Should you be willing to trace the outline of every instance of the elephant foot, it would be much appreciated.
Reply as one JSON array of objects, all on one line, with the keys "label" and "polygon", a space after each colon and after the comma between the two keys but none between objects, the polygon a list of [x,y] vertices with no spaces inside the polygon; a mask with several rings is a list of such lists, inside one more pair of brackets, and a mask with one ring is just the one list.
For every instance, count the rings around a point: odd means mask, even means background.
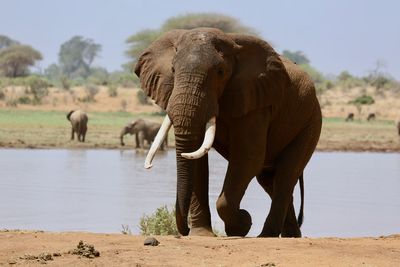
[{"label": "elephant foot", "polygon": [[294,238],[300,238],[302,235],[300,229],[284,229],[284,231],[282,231],[281,237]]},{"label": "elephant foot", "polygon": [[252,220],[250,215],[246,210],[240,209],[237,218],[236,216],[232,218],[234,222],[228,222],[230,223],[225,222],[225,231],[228,237],[229,236],[246,236],[250,229],[252,224]]},{"label": "elephant foot", "polygon": [[257,236],[260,237],[279,237],[281,233],[281,229],[278,227],[273,227],[269,226],[266,224],[265,223],[262,232]]},{"label": "elephant foot", "polygon": [[216,236],[210,227],[191,227],[189,235],[192,236],[203,236],[216,237]]}]

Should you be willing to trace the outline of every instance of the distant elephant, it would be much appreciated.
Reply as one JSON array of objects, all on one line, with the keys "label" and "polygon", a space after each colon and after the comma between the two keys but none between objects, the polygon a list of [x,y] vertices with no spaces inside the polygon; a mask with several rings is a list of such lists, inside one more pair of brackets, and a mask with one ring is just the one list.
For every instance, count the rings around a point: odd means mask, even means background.
[{"label": "distant elephant", "polygon": [[[161,125],[160,123],[153,122],[142,119],[140,119],[131,122],[124,126],[120,133],[120,142],[123,147],[125,145],[123,138],[125,134],[135,135],[136,148],[144,148],[145,144],[145,140],[149,145],[151,145]],[[164,150],[164,146],[166,148],[168,144],[167,142],[168,138],[161,144],[161,150]]]},{"label": "distant elephant", "polygon": [[71,123],[72,128],[71,129],[71,140],[74,140],[74,133],[76,133],[78,138],[78,141],[83,142],[85,142],[85,138],[87,130],[88,117],[86,113],[85,112],[80,110],[76,110],[76,111],[73,110],[68,113],[66,117]]},{"label": "distant elephant", "polygon": [[[179,232],[183,235],[214,235],[212,231],[209,205],[208,186],[209,177],[207,153],[212,146],[229,162],[223,187],[216,204],[218,213],[225,224],[225,231],[228,236],[246,236],[252,224],[251,215],[245,210],[240,208],[240,202],[251,180],[255,177],[260,184],[272,199],[270,210],[259,237],[276,237],[280,235],[288,237],[301,237],[300,227],[302,222],[304,193],[303,186],[303,171],[313,152],[320,136],[322,116],[312,80],[299,66],[277,54],[268,43],[256,37],[239,34],[228,34],[213,28],[196,28],[191,30],[174,30],[166,33],[152,43],[140,56],[134,71],[140,79],[142,89],[161,107],[166,110],[167,114],[146,159],[145,167],[150,169],[155,152],[172,124],[175,132],[177,167],[177,188],[176,221]],[[293,189],[300,180],[301,198],[300,214],[297,221],[293,203]],[[187,220],[190,211],[190,224]]]},{"label": "distant elephant", "polygon": [[369,113],[368,118],[367,116],[367,121],[375,120],[376,118],[376,117],[375,113]]},{"label": "distant elephant", "polygon": [[353,121],[354,119],[354,113],[349,113],[346,119],[345,118],[346,123],[348,121]]}]

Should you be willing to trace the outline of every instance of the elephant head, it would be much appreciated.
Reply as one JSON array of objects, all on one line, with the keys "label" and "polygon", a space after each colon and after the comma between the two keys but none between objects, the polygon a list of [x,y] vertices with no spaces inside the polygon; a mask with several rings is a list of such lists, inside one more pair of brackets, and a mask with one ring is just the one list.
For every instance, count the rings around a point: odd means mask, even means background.
[{"label": "elephant head", "polygon": [[151,166],[152,157],[163,138],[162,132],[166,132],[172,124],[175,132],[177,159],[177,190],[176,217],[178,229],[182,235],[187,235],[189,231],[187,220],[193,187],[192,175],[196,167],[196,160],[206,154],[213,142],[216,129],[216,121],[223,121],[227,123],[257,109],[269,108],[272,110],[280,105],[283,95],[283,87],[289,82],[289,77],[279,56],[269,44],[255,37],[238,34],[227,34],[217,29],[211,28],[197,28],[192,30],[174,30],[165,34],[151,44],[139,57],[135,72],[140,79],[142,89],[161,107],[167,111],[167,116],[149,152],[147,167]]},{"label": "elephant head", "polygon": [[[146,122],[142,119],[138,119],[137,121],[131,122],[124,126],[120,133],[120,142],[121,146],[124,146],[125,144],[123,141],[123,139],[124,135],[129,134],[131,135],[136,134],[140,131],[144,130],[146,126]],[[137,143],[136,145],[138,145]]]}]

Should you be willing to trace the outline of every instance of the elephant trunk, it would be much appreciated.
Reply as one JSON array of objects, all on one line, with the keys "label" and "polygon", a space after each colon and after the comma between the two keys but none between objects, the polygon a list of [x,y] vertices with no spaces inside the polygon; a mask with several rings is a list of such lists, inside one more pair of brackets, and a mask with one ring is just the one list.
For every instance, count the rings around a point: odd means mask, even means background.
[{"label": "elephant trunk", "polygon": [[201,143],[204,135],[187,135],[175,134],[176,146],[177,172],[177,186],[176,209],[176,219],[177,227],[179,231],[182,235],[189,235],[188,216],[193,188],[193,179],[195,175],[197,161],[184,158],[182,155],[184,153],[195,150]]},{"label": "elephant trunk", "polygon": [[122,132],[121,130],[120,137],[120,142],[121,146],[124,146],[125,145],[123,141],[123,138],[125,134],[124,129]]}]

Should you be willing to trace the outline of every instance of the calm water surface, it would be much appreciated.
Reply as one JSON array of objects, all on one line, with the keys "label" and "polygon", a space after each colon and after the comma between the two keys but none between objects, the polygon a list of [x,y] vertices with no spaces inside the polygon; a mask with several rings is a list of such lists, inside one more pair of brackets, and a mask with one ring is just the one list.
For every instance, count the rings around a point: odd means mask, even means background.
[{"label": "calm water surface", "polygon": [[[132,232],[138,233],[139,218],[144,214],[151,214],[159,207],[165,204],[173,206],[175,199],[176,175],[174,149],[157,155],[153,169],[145,171],[143,164],[145,155],[132,151],[104,150],[50,150],[0,149],[0,228],[15,229],[37,229],[55,231],[121,232],[121,224],[129,225]],[[304,235],[309,237],[330,236],[346,237],[363,236],[376,236],[396,233],[400,233],[400,154],[362,153],[315,153],[305,172],[305,219],[302,229]],[[260,233],[270,205],[270,200],[254,179],[246,193],[241,205],[252,214],[253,225],[249,235],[254,236]],[[221,189],[227,164],[216,152],[210,151],[210,203],[214,228],[223,230],[223,223],[216,214],[215,201]],[[295,193],[296,208],[299,206],[299,190],[296,186]]]}]

